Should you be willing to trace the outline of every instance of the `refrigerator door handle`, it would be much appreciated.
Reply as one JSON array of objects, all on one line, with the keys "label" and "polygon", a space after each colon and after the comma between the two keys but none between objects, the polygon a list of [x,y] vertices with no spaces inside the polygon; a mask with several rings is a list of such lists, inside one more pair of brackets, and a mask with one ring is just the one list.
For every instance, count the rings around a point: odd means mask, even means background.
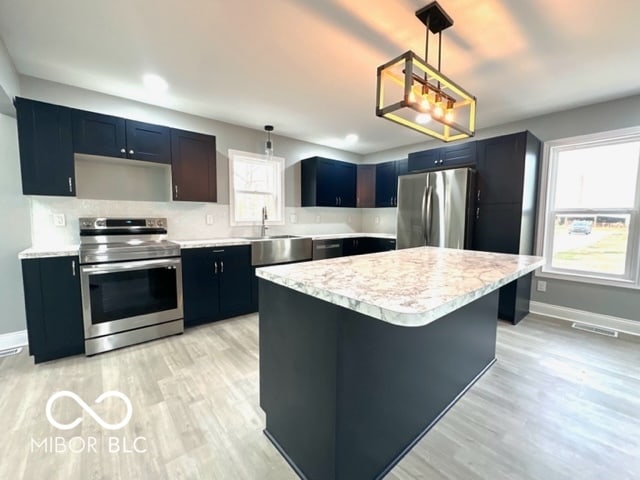
[{"label": "refrigerator door handle", "polygon": [[429,245],[430,239],[431,227],[432,211],[432,186],[426,186],[423,193],[422,206],[422,220],[423,234],[426,244]]}]

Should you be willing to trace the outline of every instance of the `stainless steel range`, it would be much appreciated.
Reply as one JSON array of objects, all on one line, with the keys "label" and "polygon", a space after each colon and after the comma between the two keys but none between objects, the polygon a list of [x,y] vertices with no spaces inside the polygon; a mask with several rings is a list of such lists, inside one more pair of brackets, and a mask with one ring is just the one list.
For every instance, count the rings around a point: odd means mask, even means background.
[{"label": "stainless steel range", "polygon": [[117,348],[183,332],[183,308],[180,246],[167,240],[167,220],[163,218],[80,218],[80,243],[81,285],[86,355],[92,355]]}]

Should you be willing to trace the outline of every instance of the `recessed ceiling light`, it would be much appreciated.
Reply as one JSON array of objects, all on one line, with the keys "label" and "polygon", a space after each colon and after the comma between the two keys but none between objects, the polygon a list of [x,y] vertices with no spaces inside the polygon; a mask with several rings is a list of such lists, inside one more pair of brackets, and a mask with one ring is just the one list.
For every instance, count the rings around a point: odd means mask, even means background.
[{"label": "recessed ceiling light", "polygon": [[143,77],[143,81],[146,88],[150,91],[154,93],[160,93],[164,92],[168,89],[168,85],[166,81],[158,75],[152,74],[145,74]]},{"label": "recessed ceiling light", "polygon": [[354,133],[346,135],[345,140],[346,143],[349,144],[353,144],[357,142],[359,138],[357,134],[352,134]]}]

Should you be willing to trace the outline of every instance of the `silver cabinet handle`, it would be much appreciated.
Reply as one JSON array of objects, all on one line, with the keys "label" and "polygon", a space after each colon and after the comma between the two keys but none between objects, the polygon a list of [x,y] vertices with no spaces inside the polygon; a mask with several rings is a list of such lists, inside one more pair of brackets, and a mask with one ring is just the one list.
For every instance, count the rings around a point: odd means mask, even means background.
[{"label": "silver cabinet handle", "polygon": [[221,273],[224,273],[224,263],[221,259],[220,263]]},{"label": "silver cabinet handle", "polygon": [[479,189],[477,192],[477,200],[479,203],[481,196],[481,192]]},{"label": "silver cabinet handle", "polygon": [[73,192],[72,177],[68,177],[68,181],[69,191],[70,193],[74,193]]},{"label": "silver cabinet handle", "polygon": [[126,149],[125,148],[121,148],[120,152],[123,154],[127,153],[126,152]]},{"label": "silver cabinet handle", "polygon": [[343,204],[342,203],[342,199],[343,198],[339,197],[339,205]]},{"label": "silver cabinet handle", "polygon": [[134,150],[130,149],[132,150],[129,150],[129,154],[132,155],[134,154]]},{"label": "silver cabinet handle", "polygon": [[175,197],[177,200],[178,196],[178,185],[176,185],[174,187]]},{"label": "silver cabinet handle", "polygon": [[338,197],[335,197],[335,204],[338,205]]},{"label": "silver cabinet handle", "polygon": [[218,267],[217,262],[214,261],[214,274],[217,274],[218,272]]},{"label": "silver cabinet handle", "polygon": [[72,265],[72,274],[75,278],[76,274],[76,267],[75,260],[72,260],[71,267]]},{"label": "silver cabinet handle", "polygon": [[436,165],[438,164],[438,160],[436,159],[434,162],[435,166]]},{"label": "silver cabinet handle", "polygon": [[476,209],[476,220],[479,220],[480,213],[480,209],[478,206]]}]

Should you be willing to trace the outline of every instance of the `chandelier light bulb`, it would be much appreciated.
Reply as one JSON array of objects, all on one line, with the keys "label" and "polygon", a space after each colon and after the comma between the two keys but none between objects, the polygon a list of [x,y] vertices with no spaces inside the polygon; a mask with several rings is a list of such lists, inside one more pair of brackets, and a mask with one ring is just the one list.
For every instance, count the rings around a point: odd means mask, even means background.
[{"label": "chandelier light bulb", "polygon": [[431,106],[429,100],[426,98],[424,96],[421,102],[421,106],[424,111],[429,111]]},{"label": "chandelier light bulb", "polygon": [[434,116],[438,118],[442,117],[444,113],[441,103],[442,102],[438,102],[435,107],[434,112]]},{"label": "chandelier light bulb", "polygon": [[408,102],[410,103],[414,103],[416,102],[416,98],[415,93],[411,90],[408,96]]},{"label": "chandelier light bulb", "polygon": [[447,109],[445,116],[446,117],[444,117],[447,122],[451,122],[454,120],[454,116],[453,109]]}]

